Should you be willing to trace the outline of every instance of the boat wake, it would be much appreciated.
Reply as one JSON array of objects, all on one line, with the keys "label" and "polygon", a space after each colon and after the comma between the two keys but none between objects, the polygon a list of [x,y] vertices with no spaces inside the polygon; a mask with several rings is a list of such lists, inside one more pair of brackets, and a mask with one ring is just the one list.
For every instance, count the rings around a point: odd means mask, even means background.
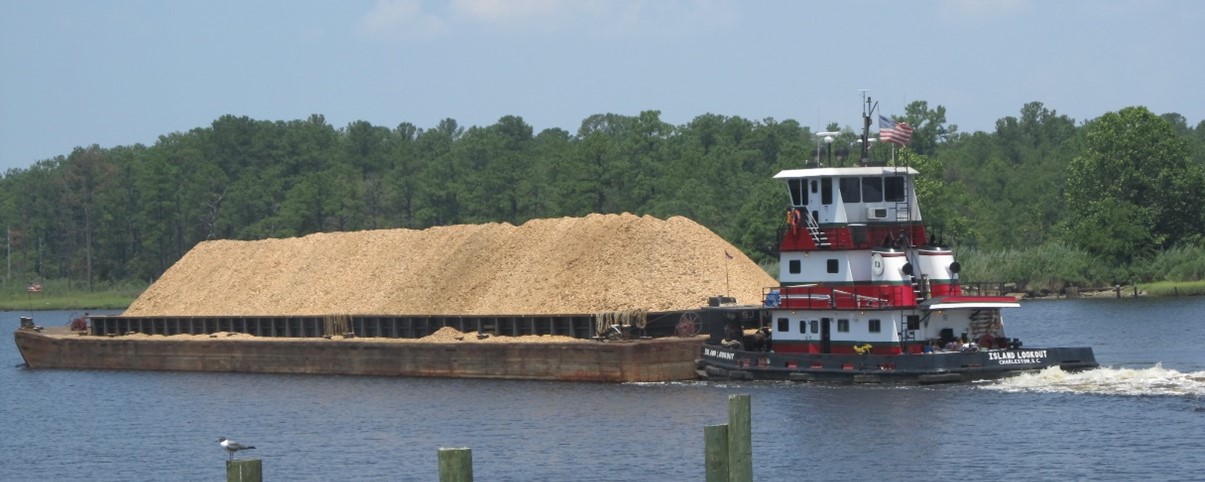
[{"label": "boat wake", "polygon": [[1185,373],[1157,365],[1152,368],[1137,369],[1104,367],[1080,372],[1064,372],[1058,367],[1051,367],[1036,373],[1024,374],[981,385],[983,389],[1011,392],[1074,393],[1132,396],[1205,396],[1205,371]]}]

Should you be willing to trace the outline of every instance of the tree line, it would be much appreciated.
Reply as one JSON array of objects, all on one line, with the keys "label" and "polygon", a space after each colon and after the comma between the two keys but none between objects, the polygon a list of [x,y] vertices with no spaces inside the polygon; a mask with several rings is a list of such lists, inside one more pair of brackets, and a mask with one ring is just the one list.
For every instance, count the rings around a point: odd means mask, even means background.
[{"label": "tree line", "polygon": [[[337,129],[318,114],[303,120],[273,121],[226,115],[205,127],[162,135],[152,146],[78,147],[68,154],[6,171],[0,179],[0,229],[4,229],[7,285],[46,279],[71,279],[88,283],[155,279],[196,244],[207,239],[255,239],[298,236],[320,232],[498,222],[517,224],[536,218],[627,212],[658,217],[685,216],[703,224],[759,261],[770,261],[787,200],[782,184],[770,178],[778,171],[814,163],[851,165],[859,131],[832,122],[824,130],[842,132],[829,142],[798,122],[705,114],[677,127],[663,121],[656,110],[635,115],[601,114],[585,118],[575,133],[554,127],[537,132],[518,116],[504,116],[492,125],[466,127],[449,118],[426,130],[406,122],[391,128],[358,121]],[[946,121],[946,108],[916,101],[896,118],[914,125],[913,141],[897,157],[923,172],[918,188],[924,218],[955,245],[995,251],[1058,244],[1115,265],[1126,266],[1148,260],[1167,249],[1202,248],[1205,218],[1197,204],[1205,191],[1205,121],[1191,128],[1180,114],[1157,115],[1136,106],[1079,123],[1036,102],[997,122],[994,132],[963,133]],[[871,158],[891,157],[888,146],[876,146]]]}]

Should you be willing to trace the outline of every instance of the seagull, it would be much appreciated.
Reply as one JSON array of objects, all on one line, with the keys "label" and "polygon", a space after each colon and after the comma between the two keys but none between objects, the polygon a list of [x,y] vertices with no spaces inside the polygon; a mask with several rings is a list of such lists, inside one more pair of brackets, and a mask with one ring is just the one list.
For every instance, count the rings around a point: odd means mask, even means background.
[{"label": "seagull", "polygon": [[244,450],[255,449],[255,446],[247,446],[225,438],[226,437],[220,437],[217,441],[221,447],[227,450],[230,456],[230,460],[233,460],[234,455],[237,451]]}]

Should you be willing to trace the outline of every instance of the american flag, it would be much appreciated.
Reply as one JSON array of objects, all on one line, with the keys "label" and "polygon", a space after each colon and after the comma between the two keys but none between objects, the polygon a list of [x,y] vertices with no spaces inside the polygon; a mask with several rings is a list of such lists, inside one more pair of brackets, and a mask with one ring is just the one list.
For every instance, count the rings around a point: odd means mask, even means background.
[{"label": "american flag", "polygon": [[27,288],[27,292],[32,293],[40,293],[42,290],[42,285],[37,283],[30,283]]},{"label": "american flag", "polygon": [[907,145],[911,138],[913,128],[905,122],[901,122],[897,123],[881,115],[879,115],[879,135],[880,141],[894,143],[902,146]]}]

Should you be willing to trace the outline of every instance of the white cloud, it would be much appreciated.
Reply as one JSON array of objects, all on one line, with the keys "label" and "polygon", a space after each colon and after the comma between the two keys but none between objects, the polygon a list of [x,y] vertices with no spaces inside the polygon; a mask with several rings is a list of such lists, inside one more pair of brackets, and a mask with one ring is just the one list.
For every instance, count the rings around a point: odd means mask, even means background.
[{"label": "white cloud", "polygon": [[580,1],[575,2],[559,0],[453,0],[452,9],[458,13],[474,19],[488,23],[502,24],[550,18],[576,14],[583,7],[592,2]]},{"label": "white cloud", "polygon": [[376,6],[361,19],[360,30],[363,34],[373,37],[418,36],[424,36],[442,33],[447,30],[447,23],[437,16],[425,11],[419,0],[378,0]]},{"label": "white cloud", "polygon": [[940,17],[947,19],[959,19],[992,17],[1000,15],[1011,15],[1024,13],[1031,10],[1031,0],[945,0],[939,10]]},{"label": "white cloud", "polygon": [[740,4],[732,0],[453,0],[441,12],[434,12],[420,0],[379,0],[374,9],[361,19],[360,31],[373,38],[441,34],[484,26],[509,31],[539,32],[562,31],[575,31],[622,35],[633,32],[658,32],[671,35],[722,28],[738,21]]}]

